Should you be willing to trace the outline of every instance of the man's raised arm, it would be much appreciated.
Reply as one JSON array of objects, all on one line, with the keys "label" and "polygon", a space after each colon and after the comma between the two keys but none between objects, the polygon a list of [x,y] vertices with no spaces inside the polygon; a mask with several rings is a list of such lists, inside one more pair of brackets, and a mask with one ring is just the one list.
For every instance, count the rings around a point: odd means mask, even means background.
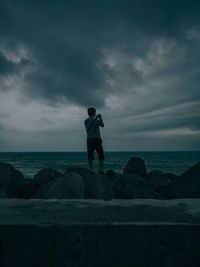
[{"label": "man's raised arm", "polygon": [[99,121],[98,119],[99,123],[99,126],[104,127],[104,123],[101,115],[99,113],[98,117]]}]

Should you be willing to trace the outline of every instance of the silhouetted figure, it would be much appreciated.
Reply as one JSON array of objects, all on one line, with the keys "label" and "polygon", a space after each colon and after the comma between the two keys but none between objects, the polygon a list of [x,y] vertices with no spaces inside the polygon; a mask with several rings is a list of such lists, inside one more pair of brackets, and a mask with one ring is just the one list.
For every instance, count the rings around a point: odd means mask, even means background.
[{"label": "silhouetted figure", "polygon": [[90,170],[94,170],[93,169],[94,151],[96,151],[98,155],[99,161],[99,173],[104,174],[104,153],[102,145],[102,141],[100,131],[100,127],[104,127],[104,123],[101,114],[96,115],[96,109],[92,107],[88,109],[88,116],[90,117],[85,120],[85,125],[87,133],[87,144],[88,162]]}]

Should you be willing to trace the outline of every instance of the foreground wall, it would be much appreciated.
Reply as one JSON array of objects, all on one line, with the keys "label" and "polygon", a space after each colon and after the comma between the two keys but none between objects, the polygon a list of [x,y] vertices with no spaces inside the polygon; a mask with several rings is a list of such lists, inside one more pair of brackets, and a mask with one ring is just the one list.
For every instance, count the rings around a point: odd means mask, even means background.
[{"label": "foreground wall", "polygon": [[188,267],[200,267],[200,204],[199,200],[158,201],[154,200],[146,200],[116,201],[105,202],[101,201],[49,201],[33,200],[29,201],[1,200],[0,205],[0,266],[5,267],[9,266],[30,267],[50,266],[54,267],[61,266],[132,266],[141,267],[145,266]]}]

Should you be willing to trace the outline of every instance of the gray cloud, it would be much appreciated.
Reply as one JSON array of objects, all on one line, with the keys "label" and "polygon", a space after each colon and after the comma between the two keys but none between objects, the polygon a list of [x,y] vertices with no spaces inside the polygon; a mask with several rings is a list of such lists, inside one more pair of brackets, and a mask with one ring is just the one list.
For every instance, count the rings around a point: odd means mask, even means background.
[{"label": "gray cloud", "polygon": [[6,75],[12,73],[13,73],[14,69],[15,69],[12,63],[9,62],[2,54],[1,52],[0,55],[0,75]]}]

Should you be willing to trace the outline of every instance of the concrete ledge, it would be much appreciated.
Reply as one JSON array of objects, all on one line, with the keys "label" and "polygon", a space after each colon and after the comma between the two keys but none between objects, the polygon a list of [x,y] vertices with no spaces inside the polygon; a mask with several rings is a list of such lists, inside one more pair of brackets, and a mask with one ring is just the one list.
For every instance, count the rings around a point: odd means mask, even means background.
[{"label": "concrete ledge", "polygon": [[173,200],[169,201],[149,200],[114,200],[110,202],[91,200],[0,200],[0,266],[5,267],[38,267],[87,266],[111,266],[162,267],[200,267],[200,200],[189,200]]}]

